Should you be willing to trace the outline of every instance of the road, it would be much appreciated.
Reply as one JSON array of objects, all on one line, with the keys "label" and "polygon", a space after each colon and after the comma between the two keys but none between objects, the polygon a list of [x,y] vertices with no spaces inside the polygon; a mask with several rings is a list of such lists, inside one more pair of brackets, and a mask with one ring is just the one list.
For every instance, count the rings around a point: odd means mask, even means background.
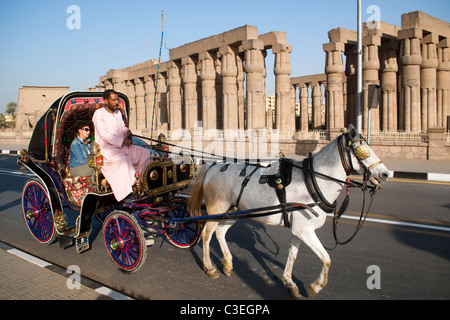
[{"label": "road", "polygon": [[[250,220],[241,220],[228,232],[227,237],[234,260],[234,270],[230,279],[221,272],[219,279],[214,280],[207,277],[201,267],[202,246],[201,241],[196,247],[186,250],[175,248],[161,237],[149,248],[146,263],[138,272],[130,274],[118,270],[109,259],[103,242],[100,222],[93,223],[91,249],[78,255],[73,246],[61,250],[57,242],[47,246],[37,243],[30,234],[22,217],[21,198],[23,185],[31,176],[19,174],[15,156],[0,155],[0,241],[37,256],[52,263],[66,268],[70,265],[78,265],[82,275],[138,299],[178,299],[279,300],[293,299],[283,287],[281,278],[287,256],[290,237],[288,229],[261,225]],[[354,240],[348,244],[329,251],[332,262],[327,287],[313,299],[319,300],[352,299],[450,299],[450,267],[450,183],[392,179],[376,195],[368,219]],[[310,249],[302,244],[293,272],[293,278],[299,287],[302,295],[306,297],[309,284],[316,279],[321,269],[321,262]],[[361,209],[362,197],[360,190],[352,190],[347,217],[341,220],[337,234],[342,241],[352,233],[357,221],[349,218],[358,216]],[[334,245],[330,220],[317,232],[323,244],[328,248]],[[212,245],[212,259],[221,271],[219,246],[214,238]]]}]

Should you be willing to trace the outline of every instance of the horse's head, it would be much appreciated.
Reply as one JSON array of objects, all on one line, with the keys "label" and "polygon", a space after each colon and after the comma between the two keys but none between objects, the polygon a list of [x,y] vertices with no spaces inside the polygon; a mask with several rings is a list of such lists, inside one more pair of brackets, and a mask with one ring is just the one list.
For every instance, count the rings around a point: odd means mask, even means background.
[{"label": "horse's head", "polygon": [[370,147],[367,142],[351,123],[348,131],[345,135],[346,144],[345,148],[350,157],[350,165],[354,170],[363,175],[364,179],[370,182],[372,185],[377,186],[387,182],[390,173],[386,167]]}]

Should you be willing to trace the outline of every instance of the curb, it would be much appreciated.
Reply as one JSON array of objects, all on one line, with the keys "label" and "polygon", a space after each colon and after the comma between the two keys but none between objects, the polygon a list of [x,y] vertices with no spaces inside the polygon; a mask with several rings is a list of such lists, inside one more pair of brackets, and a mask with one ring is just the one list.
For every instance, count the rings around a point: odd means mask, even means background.
[{"label": "curb", "polygon": [[450,174],[436,173],[411,172],[399,171],[391,171],[390,178],[405,178],[409,179],[428,180],[437,181],[450,182]]},{"label": "curb", "polygon": [[0,154],[4,154],[17,155],[19,154],[19,151],[15,150],[0,150]]},{"label": "curb", "polygon": [[[20,250],[0,241],[0,249],[2,249],[6,252],[10,254],[14,255],[28,262],[51,271],[66,278],[70,275],[65,268],[55,265],[47,261],[41,259],[35,256]],[[134,300],[134,298],[125,295],[86,277],[81,276],[81,284],[86,287],[98,293],[108,297],[114,300]]]}]

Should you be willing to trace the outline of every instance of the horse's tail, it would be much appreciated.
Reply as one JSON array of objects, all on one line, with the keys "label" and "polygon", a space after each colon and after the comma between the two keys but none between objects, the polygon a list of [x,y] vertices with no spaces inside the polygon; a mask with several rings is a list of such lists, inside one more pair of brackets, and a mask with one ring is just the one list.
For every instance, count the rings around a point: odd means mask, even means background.
[{"label": "horse's tail", "polygon": [[210,168],[210,165],[204,165],[200,170],[197,177],[189,198],[188,205],[190,211],[190,215],[193,216],[200,216],[202,215],[201,210],[201,206],[204,194],[203,191],[203,183],[209,168]]}]

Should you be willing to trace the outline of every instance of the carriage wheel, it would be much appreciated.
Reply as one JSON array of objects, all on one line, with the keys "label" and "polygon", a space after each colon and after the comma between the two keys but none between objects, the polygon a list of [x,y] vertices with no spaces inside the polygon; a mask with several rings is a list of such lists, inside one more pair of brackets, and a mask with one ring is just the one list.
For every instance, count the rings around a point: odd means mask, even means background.
[{"label": "carriage wheel", "polygon": [[[176,227],[172,226],[169,224],[163,223],[164,233],[167,240],[173,245],[180,248],[188,248],[194,246],[198,242],[200,233],[200,226],[196,221],[191,223],[186,223]],[[183,198],[177,198],[172,201],[177,204],[176,208],[168,212],[165,217],[168,218],[182,218],[189,217],[189,211],[187,205],[187,200]]]},{"label": "carriage wheel", "polygon": [[106,248],[110,257],[117,267],[128,272],[136,272],[145,262],[147,253],[145,240],[143,232],[135,218],[129,213],[122,211],[114,211],[106,217],[103,227],[103,232]]},{"label": "carriage wheel", "polygon": [[22,198],[22,206],[24,219],[30,232],[37,241],[43,244],[51,244],[57,236],[54,224],[53,212],[51,206],[50,199],[42,183],[39,180],[33,179],[28,181],[27,181],[23,189]]}]

